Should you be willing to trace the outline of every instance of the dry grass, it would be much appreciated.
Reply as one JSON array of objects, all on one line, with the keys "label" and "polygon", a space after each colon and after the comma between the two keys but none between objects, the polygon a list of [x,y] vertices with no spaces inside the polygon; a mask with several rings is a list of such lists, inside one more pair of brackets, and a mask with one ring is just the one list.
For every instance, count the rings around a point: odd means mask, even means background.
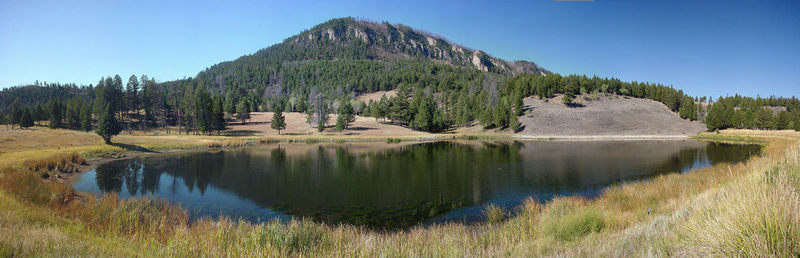
[{"label": "dry grass", "polygon": [[[721,164],[692,173],[663,175],[647,181],[613,186],[594,200],[569,197],[556,198],[544,204],[529,200],[510,214],[496,207],[487,209],[488,223],[472,226],[449,224],[421,227],[399,232],[377,232],[346,225],[326,225],[306,220],[295,220],[288,223],[272,222],[257,224],[227,219],[188,221],[185,211],[167,203],[150,199],[119,200],[114,194],[101,197],[74,194],[69,187],[45,181],[25,168],[8,168],[0,180],[0,228],[9,234],[0,234],[0,253],[31,255],[97,255],[192,256],[401,256],[423,257],[442,256],[532,256],[553,255],[576,256],[663,256],[667,255],[716,256],[800,256],[800,199],[798,195],[800,162],[796,148],[800,134],[780,132],[777,136],[758,132],[722,132],[723,135],[743,135],[767,140],[764,155],[737,165]],[[66,239],[78,239],[73,247],[63,244]]]}]

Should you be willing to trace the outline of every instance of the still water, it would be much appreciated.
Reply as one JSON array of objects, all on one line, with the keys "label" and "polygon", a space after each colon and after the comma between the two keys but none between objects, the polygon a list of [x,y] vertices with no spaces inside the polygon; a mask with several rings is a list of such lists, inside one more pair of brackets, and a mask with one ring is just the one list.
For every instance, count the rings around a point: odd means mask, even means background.
[{"label": "still water", "polygon": [[483,207],[491,203],[511,209],[529,197],[545,202],[555,196],[579,195],[591,198],[599,194],[608,185],[646,178],[665,173],[683,173],[722,162],[739,162],[759,153],[760,146],[692,141],[547,141],[437,142],[410,144],[359,143],[275,144],[217,151],[159,155],[121,160],[104,164],[83,174],[73,187],[79,191],[98,193],[117,192],[121,198],[146,195],[168,200],[186,208],[193,217],[219,215],[256,221],[305,217],[332,224],[345,223],[379,229],[404,229],[415,225],[449,221],[475,221],[481,219]]}]

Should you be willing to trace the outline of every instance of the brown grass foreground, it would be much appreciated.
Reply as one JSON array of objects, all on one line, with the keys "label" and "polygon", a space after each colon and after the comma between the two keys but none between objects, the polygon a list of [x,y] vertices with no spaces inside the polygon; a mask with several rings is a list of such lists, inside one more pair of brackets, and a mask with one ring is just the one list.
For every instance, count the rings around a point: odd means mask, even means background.
[{"label": "brown grass foreground", "polygon": [[[65,256],[74,255],[129,256],[442,256],[522,256],[545,255],[588,256],[706,256],[800,256],[800,156],[798,152],[799,132],[765,132],[736,130],[701,136],[728,141],[761,140],[766,146],[763,155],[736,165],[722,164],[690,173],[663,175],[647,181],[610,187],[597,199],[557,198],[548,203],[525,202],[510,218],[502,219],[507,212],[494,208],[487,211],[491,220],[484,224],[469,226],[454,224],[420,227],[400,232],[377,232],[345,225],[325,225],[305,220],[297,220],[284,224],[276,222],[257,224],[226,219],[188,222],[186,211],[158,200],[144,199],[119,200],[115,195],[102,196],[78,195],[62,184],[46,182],[23,166],[6,169],[0,181],[0,255]],[[79,162],[71,155],[63,155],[63,163]]]}]

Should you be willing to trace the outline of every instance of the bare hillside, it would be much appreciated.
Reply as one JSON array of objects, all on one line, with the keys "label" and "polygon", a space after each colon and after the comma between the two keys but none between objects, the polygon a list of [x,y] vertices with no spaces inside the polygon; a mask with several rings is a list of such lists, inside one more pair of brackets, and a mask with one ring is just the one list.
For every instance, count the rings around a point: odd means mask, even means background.
[{"label": "bare hillside", "polygon": [[645,99],[629,98],[614,95],[602,96],[595,100],[588,100],[581,96],[576,97],[576,102],[580,101],[583,104],[572,107],[567,107],[562,104],[561,96],[545,100],[529,97],[524,100],[525,108],[531,110],[526,114],[518,118],[524,127],[519,134],[544,136],[585,135],[678,135],[695,134],[707,129],[702,123],[689,121],[681,118],[661,103]]}]

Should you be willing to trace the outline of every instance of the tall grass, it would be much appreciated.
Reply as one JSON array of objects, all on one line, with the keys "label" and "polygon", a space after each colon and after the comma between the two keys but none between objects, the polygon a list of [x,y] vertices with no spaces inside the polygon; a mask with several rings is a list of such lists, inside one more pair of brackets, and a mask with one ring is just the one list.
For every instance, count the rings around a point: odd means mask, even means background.
[{"label": "tall grass", "polygon": [[729,187],[717,189],[710,197],[713,201],[701,206],[681,229],[686,238],[682,242],[682,250],[691,255],[736,256],[760,256],[793,257],[800,256],[800,179],[800,166],[797,152],[795,149],[787,158],[764,170],[741,177]]},{"label": "tall grass", "polygon": [[493,223],[498,223],[502,222],[506,215],[506,211],[502,208],[496,205],[492,204],[490,204],[484,209],[483,213],[487,221],[485,222],[495,224]]},{"label": "tall grass", "polygon": [[78,154],[73,152],[74,153],[64,153],[51,156],[46,158],[27,160],[23,162],[23,166],[29,170],[40,172],[46,172],[53,171],[65,173],[73,173],[78,172],[78,165],[86,165],[86,160]]}]

